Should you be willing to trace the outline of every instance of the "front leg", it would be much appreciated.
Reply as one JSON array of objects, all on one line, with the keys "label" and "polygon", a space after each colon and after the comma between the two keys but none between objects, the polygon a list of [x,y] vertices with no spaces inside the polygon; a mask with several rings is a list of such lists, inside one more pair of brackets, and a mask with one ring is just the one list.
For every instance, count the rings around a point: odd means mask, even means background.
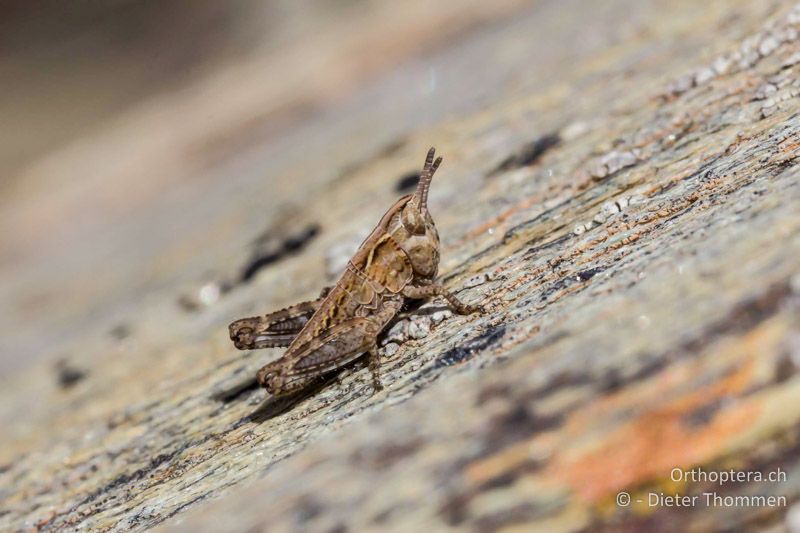
[{"label": "front leg", "polygon": [[453,309],[459,314],[465,315],[484,311],[483,307],[463,303],[458,298],[439,283],[432,283],[421,285],[408,285],[403,289],[401,294],[406,298],[417,299],[427,298],[437,296],[441,296],[445,298]]}]

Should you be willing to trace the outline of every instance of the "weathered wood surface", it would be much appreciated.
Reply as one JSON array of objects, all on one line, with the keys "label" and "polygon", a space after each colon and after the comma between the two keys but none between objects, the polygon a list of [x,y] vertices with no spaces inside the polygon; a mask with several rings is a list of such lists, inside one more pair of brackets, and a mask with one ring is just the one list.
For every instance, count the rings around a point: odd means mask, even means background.
[{"label": "weathered wood surface", "polygon": [[[399,126],[365,118],[381,99],[365,93],[362,108],[340,126],[323,122],[312,128],[314,138],[357,127],[356,142],[373,135],[369,148],[346,157],[351,142],[340,141],[300,162],[296,150],[286,156],[287,181],[324,167],[320,157],[350,162],[312,179],[296,208],[274,215],[271,227],[253,249],[244,244],[261,233],[260,217],[230,209],[209,238],[213,250],[194,274],[132,303],[124,328],[77,343],[59,386],[50,366],[35,367],[4,385],[0,418],[5,429],[0,456],[0,528],[178,529],[237,530],[409,530],[461,528],[489,531],[505,528],[522,530],[776,528],[800,528],[800,164],[800,7],[780,2],[610,3],[605,7],[546,2],[506,24],[486,30],[477,44],[498,47],[496,61],[516,73],[487,91],[494,99],[480,112],[454,114],[396,140],[379,131]],[[356,368],[295,403],[269,401],[260,390],[235,388],[278,351],[236,353],[227,338],[226,323],[239,316],[267,310],[316,294],[397,194],[395,183],[415,168],[430,143],[446,157],[431,191],[431,208],[443,239],[443,277],[468,303],[486,299],[491,311],[482,317],[444,317],[437,302],[425,305],[386,335],[383,393],[372,394],[369,371]],[[646,506],[648,492],[696,494],[711,490],[727,495],[755,494],[785,496],[786,506],[666,508]],[[669,473],[674,467],[787,472],[785,483],[673,483]],[[466,64],[446,71],[463,83],[481,84],[480,74]],[[238,180],[251,198],[267,197],[272,184]],[[442,51],[433,62],[454,62],[472,52],[467,45]],[[534,73],[541,47],[551,53],[545,79]],[[621,490],[645,501],[620,508],[614,499]],[[231,227],[248,236],[213,249]],[[520,45],[540,37],[543,46]],[[220,195],[228,204],[243,196]]]}]

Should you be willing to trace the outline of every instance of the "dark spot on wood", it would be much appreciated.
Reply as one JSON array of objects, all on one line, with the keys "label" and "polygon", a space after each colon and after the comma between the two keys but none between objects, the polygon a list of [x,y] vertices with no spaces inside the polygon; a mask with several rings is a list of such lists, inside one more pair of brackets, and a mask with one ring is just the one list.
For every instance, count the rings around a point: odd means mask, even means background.
[{"label": "dark spot on wood", "polygon": [[723,399],[718,398],[704,405],[703,405],[684,416],[682,420],[687,427],[695,428],[704,427],[712,420],[723,404]]},{"label": "dark spot on wood", "polygon": [[394,507],[389,507],[381,511],[372,517],[371,522],[378,525],[386,523],[393,513],[394,511]]},{"label": "dark spot on wood", "polygon": [[540,301],[546,302],[550,296],[557,292],[565,289],[577,281],[569,275],[556,279],[556,280],[548,285],[540,292],[539,297]]},{"label": "dark spot on wood", "polygon": [[310,243],[319,233],[320,227],[313,223],[296,234],[281,239],[275,239],[272,235],[268,234],[261,237],[256,241],[255,252],[253,256],[244,267],[240,276],[239,283],[247,283],[262,269],[282,259],[297,253]]},{"label": "dark spot on wood", "polygon": [[286,252],[295,252],[303,248],[312,238],[316,236],[319,231],[319,225],[308,226],[302,233],[287,238],[283,247]]},{"label": "dark spot on wood", "polygon": [[506,333],[506,325],[498,325],[492,327],[485,332],[467,341],[460,346],[450,349],[437,359],[433,368],[439,368],[454,365],[469,360],[476,354],[488,348],[499,341]]},{"label": "dark spot on wood", "polygon": [[616,368],[609,368],[603,375],[599,382],[598,390],[604,393],[609,394],[617,391],[623,386],[624,382],[620,374],[620,371]]},{"label": "dark spot on wood", "polygon": [[111,337],[117,340],[123,340],[131,335],[131,331],[130,327],[126,324],[122,323],[115,326],[109,331]]},{"label": "dark spot on wood", "polygon": [[509,385],[505,383],[496,383],[498,384],[493,384],[483,387],[478,394],[476,400],[476,405],[481,405],[493,399],[501,399],[509,397],[511,393],[511,389]]},{"label": "dark spot on wood", "polygon": [[577,277],[582,281],[586,281],[590,279],[598,273],[602,272],[602,268],[592,268],[578,272]]},{"label": "dark spot on wood", "polygon": [[87,372],[76,367],[70,364],[65,358],[56,362],[57,384],[63,389],[67,389],[71,388],[87,377]]},{"label": "dark spot on wood", "polygon": [[[564,388],[575,387],[594,383],[595,379],[589,372],[563,371],[552,377],[545,385],[530,392],[525,399],[530,400],[541,400]],[[565,335],[559,337],[562,338],[567,336]]]},{"label": "dark spot on wood", "polygon": [[547,506],[540,506],[530,503],[522,503],[497,512],[484,515],[477,518],[474,522],[474,527],[476,531],[491,533],[509,528],[510,526],[524,524],[556,513],[560,509]]},{"label": "dark spot on wood", "polygon": [[518,469],[513,471],[506,471],[484,482],[479,488],[480,492],[492,490],[509,486],[513,484],[519,477],[521,473]]},{"label": "dark spot on wood", "polygon": [[395,184],[395,191],[399,193],[404,194],[410,192],[416,188],[420,178],[420,174],[417,170],[406,174],[397,180]]},{"label": "dark spot on wood", "polygon": [[557,132],[545,135],[535,140],[524,145],[518,150],[503,161],[490,174],[490,176],[517,168],[532,165],[538,161],[544,153],[560,144],[561,138]]},{"label": "dark spot on wood", "polygon": [[457,526],[464,523],[467,520],[469,511],[468,507],[471,499],[471,495],[465,494],[456,494],[446,500],[439,510],[438,514],[443,518],[445,522],[451,526]]},{"label": "dark spot on wood", "polygon": [[189,296],[184,294],[179,297],[177,301],[178,305],[183,311],[188,312],[195,312],[199,310],[198,302],[193,299]]},{"label": "dark spot on wood", "polygon": [[334,526],[330,529],[329,529],[327,533],[347,533],[348,529],[346,525],[345,524],[340,522]]},{"label": "dark spot on wood", "polygon": [[412,455],[423,446],[423,442],[417,439],[413,439],[405,442],[397,442],[384,446],[363,448],[357,451],[352,458],[352,462],[358,465],[365,466],[374,470],[383,470],[391,467],[402,460]]},{"label": "dark spot on wood", "polygon": [[798,372],[798,366],[793,359],[791,355],[788,351],[784,351],[776,362],[774,371],[775,373],[773,378],[774,382],[779,384],[789,380]]},{"label": "dark spot on wood", "polygon": [[656,374],[665,368],[668,364],[667,358],[659,357],[650,359],[642,355],[642,357],[645,361],[631,372],[625,373],[616,368],[611,368],[607,370],[599,381],[598,390],[603,393],[610,394],[632,383],[646,379]]},{"label": "dark spot on wood", "polygon": [[547,415],[543,416],[536,413],[525,406],[515,403],[509,411],[490,420],[484,442],[486,453],[493,453],[510,445],[530,437],[534,434],[558,428],[563,422],[563,414]]},{"label": "dark spot on wood", "polygon": [[324,505],[314,497],[307,495],[303,495],[296,505],[296,516],[298,522],[303,523],[310,521],[322,514],[325,509]]}]

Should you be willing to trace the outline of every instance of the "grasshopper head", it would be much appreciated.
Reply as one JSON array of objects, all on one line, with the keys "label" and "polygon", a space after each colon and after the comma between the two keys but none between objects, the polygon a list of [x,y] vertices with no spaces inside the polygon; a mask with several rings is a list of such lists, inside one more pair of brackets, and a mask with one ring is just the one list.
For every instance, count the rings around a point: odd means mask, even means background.
[{"label": "grasshopper head", "polygon": [[414,271],[425,278],[434,279],[438,270],[439,254],[439,237],[427,205],[429,187],[433,176],[442,161],[441,157],[434,159],[435,149],[431,148],[428,152],[416,191],[402,209],[401,220],[406,236],[400,240],[400,244],[407,254],[412,264]]},{"label": "grasshopper head", "polygon": [[433,221],[429,213],[427,205],[429,187],[433,176],[442,161],[442,157],[438,157],[434,162],[435,149],[431,148],[428,153],[426,159],[425,164],[421,173],[417,189],[403,209],[402,214],[402,218],[403,226],[413,235],[424,235],[429,226],[433,226]]}]

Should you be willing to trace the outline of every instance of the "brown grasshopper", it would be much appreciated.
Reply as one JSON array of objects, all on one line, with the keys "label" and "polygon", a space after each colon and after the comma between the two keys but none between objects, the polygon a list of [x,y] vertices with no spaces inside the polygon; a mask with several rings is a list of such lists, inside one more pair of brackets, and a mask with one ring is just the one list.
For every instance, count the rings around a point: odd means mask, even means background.
[{"label": "brown grasshopper", "polygon": [[440,284],[434,282],[438,270],[440,242],[436,228],[427,207],[428,191],[433,176],[442,160],[441,156],[434,161],[435,149],[431,148],[428,152],[416,191],[399,199],[386,213],[349,262],[344,272],[334,287],[323,292],[318,300],[301,303],[263,316],[240,319],[229,325],[230,336],[237,348],[242,350],[289,346],[283,356],[261,368],[257,373],[257,381],[271,394],[277,396],[289,394],[302,389],[319,377],[341,367],[367,352],[375,390],[381,389],[377,336],[400,310],[406,299],[419,299],[442,295],[459,315],[480,311],[481,307],[464,304]]}]

